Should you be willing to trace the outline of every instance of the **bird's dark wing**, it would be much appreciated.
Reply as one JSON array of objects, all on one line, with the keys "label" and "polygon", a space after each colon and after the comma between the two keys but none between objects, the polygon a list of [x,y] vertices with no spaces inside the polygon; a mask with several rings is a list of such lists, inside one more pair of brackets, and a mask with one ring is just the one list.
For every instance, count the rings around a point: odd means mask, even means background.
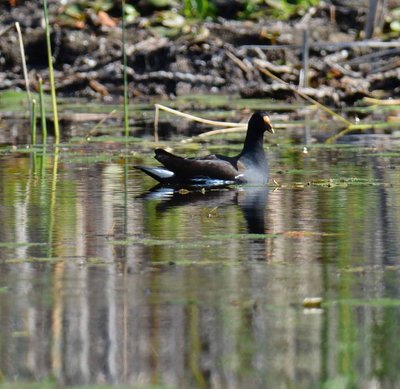
[{"label": "bird's dark wing", "polygon": [[224,180],[230,180],[234,181],[236,176],[238,175],[238,171],[230,161],[222,159],[215,155],[199,158],[183,158],[170,153],[162,149],[155,149],[155,158],[168,169],[174,172],[177,177],[181,177],[186,179],[198,177],[206,177]]}]

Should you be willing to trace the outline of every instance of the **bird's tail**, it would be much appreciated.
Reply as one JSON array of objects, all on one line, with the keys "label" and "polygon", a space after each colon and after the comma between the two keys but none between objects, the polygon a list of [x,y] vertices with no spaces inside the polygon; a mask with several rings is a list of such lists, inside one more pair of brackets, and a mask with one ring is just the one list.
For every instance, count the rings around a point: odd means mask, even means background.
[{"label": "bird's tail", "polygon": [[163,167],[150,167],[137,165],[133,167],[135,168],[142,171],[148,175],[161,183],[165,182],[170,181],[174,178],[174,173],[171,171]]}]

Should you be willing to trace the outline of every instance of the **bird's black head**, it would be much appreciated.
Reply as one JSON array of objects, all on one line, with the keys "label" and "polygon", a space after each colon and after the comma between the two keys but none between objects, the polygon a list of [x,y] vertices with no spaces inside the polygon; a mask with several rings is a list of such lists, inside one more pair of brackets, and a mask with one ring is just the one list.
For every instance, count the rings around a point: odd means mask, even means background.
[{"label": "bird's black head", "polygon": [[269,115],[266,112],[258,111],[252,114],[248,124],[250,130],[251,129],[258,130],[262,130],[263,132],[267,131],[273,134],[274,130],[271,123]]}]

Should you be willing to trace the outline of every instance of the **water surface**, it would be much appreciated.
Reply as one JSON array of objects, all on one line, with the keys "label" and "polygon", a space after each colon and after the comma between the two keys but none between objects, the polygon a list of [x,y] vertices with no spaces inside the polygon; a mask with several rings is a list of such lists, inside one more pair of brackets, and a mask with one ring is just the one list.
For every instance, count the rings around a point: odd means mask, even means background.
[{"label": "water surface", "polygon": [[[0,369],[5,380],[11,382],[55,381],[65,385],[107,384],[141,386],[237,388],[333,387],[395,387],[400,380],[398,331],[400,323],[400,150],[355,146],[311,147],[305,152],[301,146],[270,146],[268,151],[271,173],[269,187],[232,187],[209,190],[151,191],[155,181],[132,168],[139,159],[132,152],[102,152],[103,145],[82,155],[63,148],[56,154],[8,152],[0,155]],[[322,297],[322,303],[312,308],[304,305],[303,300],[310,297]],[[143,162],[154,163],[149,154]]]}]

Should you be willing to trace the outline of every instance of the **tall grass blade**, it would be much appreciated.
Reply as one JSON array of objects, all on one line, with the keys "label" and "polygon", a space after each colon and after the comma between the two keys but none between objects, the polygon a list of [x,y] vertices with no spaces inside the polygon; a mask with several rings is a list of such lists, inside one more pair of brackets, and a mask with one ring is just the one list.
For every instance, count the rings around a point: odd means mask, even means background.
[{"label": "tall grass blade", "polygon": [[56,215],[57,193],[58,171],[59,152],[59,148],[56,146],[54,151],[53,164],[51,185],[50,200],[49,218],[48,229],[48,257],[51,258],[54,254],[54,242],[53,242],[55,223]]},{"label": "tall grass blade", "polygon": [[368,9],[364,32],[365,36],[365,39],[370,39],[373,37],[376,23],[376,17],[378,5],[379,0],[369,0],[369,4]]},{"label": "tall grass blade", "polygon": [[16,27],[19,42],[19,46],[21,55],[23,72],[25,82],[28,101],[28,104],[31,104],[31,99],[30,86],[29,82],[27,69],[25,52],[24,47],[22,35],[19,22],[15,22],[15,29]]},{"label": "tall grass blade", "polygon": [[299,82],[299,86],[302,87],[308,87],[309,62],[309,33],[307,28],[303,30],[303,35],[302,56],[302,68],[300,73]]},{"label": "tall grass blade", "polygon": [[45,178],[46,174],[46,170],[47,152],[46,147],[44,147],[42,151],[41,159],[40,172],[41,178]]},{"label": "tall grass blade", "polygon": [[32,99],[31,106],[31,141],[32,145],[35,145],[36,143],[36,133],[37,129],[36,122],[37,118],[36,111],[37,103],[35,99]]},{"label": "tall grass blade", "polygon": [[50,38],[50,27],[48,13],[47,0],[43,0],[44,13],[45,23],[45,27],[47,50],[49,73],[50,83],[52,102],[54,123],[55,139],[55,144],[58,144],[60,141],[60,134],[58,116],[56,95],[54,74],[52,54]]},{"label": "tall grass blade", "polygon": [[46,144],[47,142],[47,127],[46,116],[44,100],[43,87],[43,81],[41,77],[38,78],[39,92],[40,113],[41,122],[42,138],[42,144]]},{"label": "tall grass blade", "polygon": [[124,123],[125,141],[126,145],[128,143],[129,129],[129,115],[128,110],[129,106],[128,91],[127,68],[126,40],[126,21],[125,4],[125,0],[122,0],[122,42],[123,64],[123,78],[124,100]]},{"label": "tall grass blade", "polygon": [[23,73],[26,87],[27,99],[28,103],[28,107],[30,107],[31,131],[31,138],[32,144],[36,144],[36,100],[32,99],[28,75],[25,52],[22,35],[20,26],[19,22],[15,22],[15,27],[17,32],[21,57]]}]

